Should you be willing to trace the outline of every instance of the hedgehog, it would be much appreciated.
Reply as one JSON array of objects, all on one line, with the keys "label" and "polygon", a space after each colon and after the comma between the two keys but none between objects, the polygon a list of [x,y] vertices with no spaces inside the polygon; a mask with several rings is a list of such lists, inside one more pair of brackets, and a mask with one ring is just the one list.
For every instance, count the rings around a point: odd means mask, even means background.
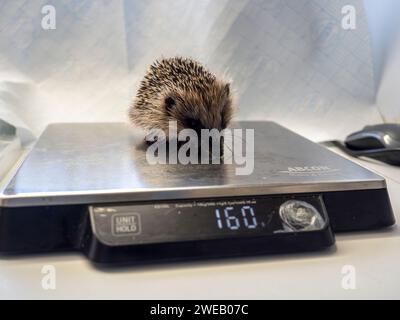
[{"label": "hedgehog", "polygon": [[136,96],[129,110],[130,121],[135,125],[145,130],[162,129],[167,135],[169,121],[176,121],[177,131],[190,128],[200,134],[202,129],[214,129],[223,130],[228,126],[233,115],[233,100],[229,83],[218,78],[200,63],[190,58],[178,57],[157,59],[150,67],[141,83]]}]

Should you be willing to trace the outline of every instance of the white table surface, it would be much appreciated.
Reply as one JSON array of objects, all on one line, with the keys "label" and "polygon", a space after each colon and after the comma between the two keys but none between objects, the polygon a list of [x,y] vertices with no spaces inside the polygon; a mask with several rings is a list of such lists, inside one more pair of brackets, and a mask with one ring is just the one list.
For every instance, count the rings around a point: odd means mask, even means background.
[{"label": "white table surface", "polygon": [[[396,226],[387,230],[381,231],[344,234],[336,236],[336,248],[323,253],[281,255],[258,258],[236,259],[206,262],[185,263],[147,267],[118,269],[105,271],[94,268],[87,259],[78,253],[16,257],[0,257],[0,299],[66,299],[70,298],[83,299],[229,299],[327,298],[342,299],[367,298],[400,298],[400,229]],[[368,161],[357,161],[363,165],[386,177],[392,204],[398,221],[400,221],[400,168],[392,167]],[[48,265],[54,266],[56,273],[56,289],[42,289],[42,268]],[[355,266],[356,289],[342,289],[342,268],[347,265]]]}]

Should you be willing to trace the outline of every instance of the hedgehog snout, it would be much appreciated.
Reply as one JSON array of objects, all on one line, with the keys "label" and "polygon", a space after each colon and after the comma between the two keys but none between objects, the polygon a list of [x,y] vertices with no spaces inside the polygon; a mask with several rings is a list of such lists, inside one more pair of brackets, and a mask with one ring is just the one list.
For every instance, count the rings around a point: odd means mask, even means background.
[{"label": "hedgehog snout", "polygon": [[185,123],[186,127],[193,130],[197,133],[197,134],[199,138],[201,134],[201,130],[205,128],[199,120],[191,118],[187,118],[185,121]]}]

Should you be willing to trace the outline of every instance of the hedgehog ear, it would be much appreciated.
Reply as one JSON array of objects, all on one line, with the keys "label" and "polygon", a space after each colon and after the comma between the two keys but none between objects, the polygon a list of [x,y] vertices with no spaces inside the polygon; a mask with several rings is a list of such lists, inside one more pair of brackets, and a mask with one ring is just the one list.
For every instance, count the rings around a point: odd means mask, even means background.
[{"label": "hedgehog ear", "polygon": [[226,95],[227,96],[231,95],[230,94],[230,83],[227,83],[224,87],[224,92]]},{"label": "hedgehog ear", "polygon": [[176,103],[174,99],[170,96],[168,96],[164,99],[165,107],[165,108],[167,112],[170,112],[175,105]]}]

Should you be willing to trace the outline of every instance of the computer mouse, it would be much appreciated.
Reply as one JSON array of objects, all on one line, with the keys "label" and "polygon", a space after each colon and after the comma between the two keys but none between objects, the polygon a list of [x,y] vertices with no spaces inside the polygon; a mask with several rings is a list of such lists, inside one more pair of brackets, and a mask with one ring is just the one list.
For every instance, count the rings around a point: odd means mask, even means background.
[{"label": "computer mouse", "polygon": [[359,150],[380,149],[385,148],[389,149],[396,148],[400,148],[400,124],[381,124],[377,125],[373,125],[364,127],[363,130],[351,134],[346,138],[345,143],[348,148],[355,150]]},{"label": "computer mouse", "polygon": [[344,142],[344,146],[350,154],[357,157],[362,156],[373,158],[393,165],[400,165],[400,124],[381,124],[377,125],[372,125],[364,127],[362,130],[349,135]]}]

